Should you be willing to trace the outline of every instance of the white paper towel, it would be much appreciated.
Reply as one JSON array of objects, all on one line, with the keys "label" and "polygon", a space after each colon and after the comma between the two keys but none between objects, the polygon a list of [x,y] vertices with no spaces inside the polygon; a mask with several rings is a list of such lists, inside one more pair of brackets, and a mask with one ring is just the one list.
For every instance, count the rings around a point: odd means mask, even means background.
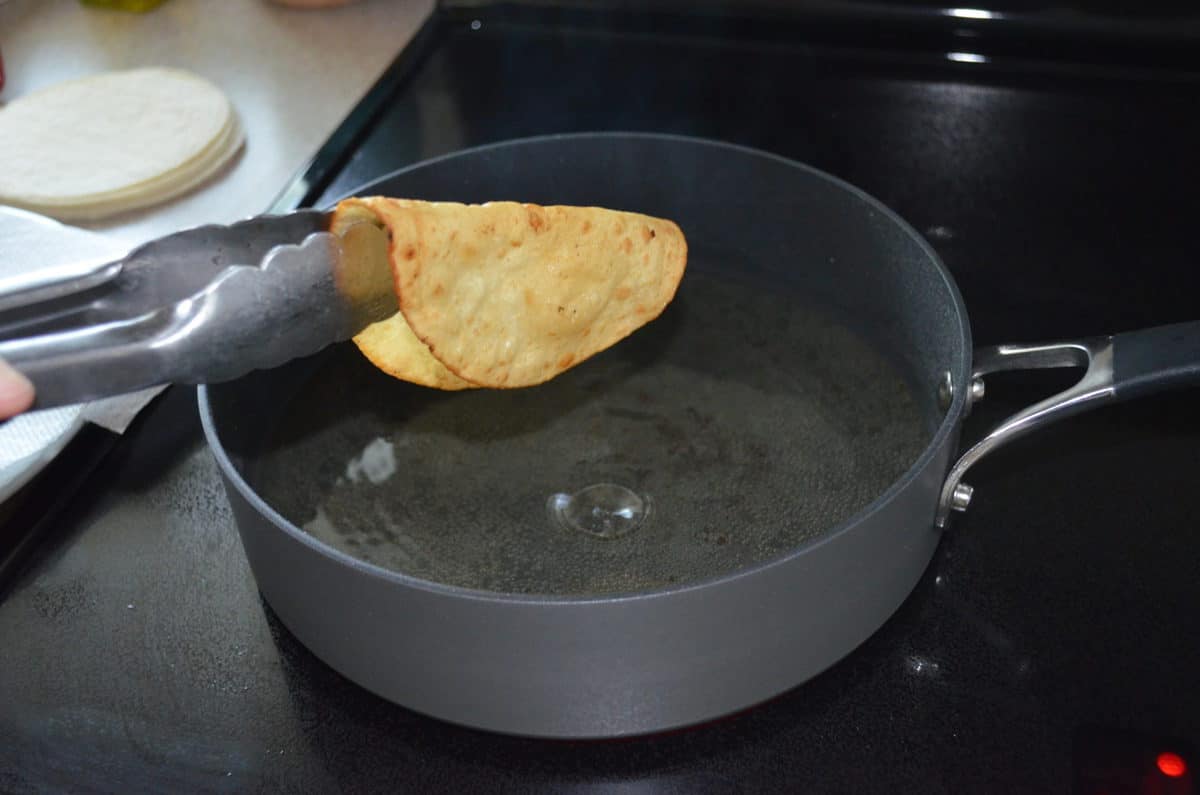
[{"label": "white paper towel", "polygon": [[[0,501],[7,498],[54,458],[87,421],[122,434],[136,416],[163,387],[156,387],[138,392],[85,404],[29,413],[0,424]],[[124,256],[128,248],[119,240],[65,225],[33,213],[0,206],[0,291],[15,278],[36,270],[49,269],[63,276],[79,269],[81,263],[108,261]]]}]

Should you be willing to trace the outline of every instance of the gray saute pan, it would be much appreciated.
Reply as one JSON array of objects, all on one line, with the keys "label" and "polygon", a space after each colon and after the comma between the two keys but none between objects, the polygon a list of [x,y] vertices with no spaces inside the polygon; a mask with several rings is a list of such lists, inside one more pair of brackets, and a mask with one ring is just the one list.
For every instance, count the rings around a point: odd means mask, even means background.
[{"label": "gray saute pan", "polygon": [[[873,198],[821,172],[769,154],[711,141],[641,134],[584,134],[523,140],[470,150],[414,166],[365,186],[354,193],[470,202],[500,199],[622,208],[675,219],[689,237],[689,265],[678,295],[662,316],[628,339],[543,386],[527,390],[439,393],[389,379],[364,362],[351,344],[336,345],[313,357],[200,390],[201,415],[260,591],[290,631],[328,665],[388,700],[448,721],[505,733],[578,738],[639,734],[700,722],[765,700],[829,668],[875,632],[909,594],[929,562],[948,519],[971,501],[963,476],[983,455],[1046,422],[1086,409],[1200,379],[1200,322],[1044,345],[1014,345],[972,351],[970,327],[958,289],[930,246],[903,221]],[[959,427],[994,370],[1081,367],[1078,384],[1014,416],[960,456]]]}]

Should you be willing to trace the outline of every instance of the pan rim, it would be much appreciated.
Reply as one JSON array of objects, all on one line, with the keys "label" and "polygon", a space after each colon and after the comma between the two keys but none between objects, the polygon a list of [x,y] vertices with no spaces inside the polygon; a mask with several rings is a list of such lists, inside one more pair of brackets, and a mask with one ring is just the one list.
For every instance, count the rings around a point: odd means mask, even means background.
[{"label": "pan rim", "polygon": [[[425,159],[378,177],[333,200],[360,194],[366,187],[419,168],[425,168],[446,160],[503,148],[533,145],[554,141],[594,139],[642,139],[711,147],[775,161],[786,167],[798,169],[842,189],[883,216],[918,245],[948,292],[962,345],[959,360],[951,364],[953,398],[940,423],[923,450],[898,478],[866,505],[816,537],[771,558],[729,572],[667,587],[584,596],[529,594],[485,590],[441,583],[392,570],[354,557],[312,537],[280,514],[253,489],[228,457],[212,416],[207,384],[198,385],[198,408],[205,437],[221,471],[249,504],[276,527],[310,549],[342,565],[393,584],[451,598],[496,603],[570,607],[600,604],[623,604],[667,598],[736,581],[785,564],[811,550],[836,540],[887,506],[920,475],[956,431],[965,408],[965,387],[970,375],[972,343],[969,319],[962,296],[952,275],[928,241],[900,215],[878,199],[845,180],[797,160],[749,146],[697,136],[637,131],[587,131],[512,138],[468,148]],[[933,528],[936,491],[929,504],[929,527]]]}]

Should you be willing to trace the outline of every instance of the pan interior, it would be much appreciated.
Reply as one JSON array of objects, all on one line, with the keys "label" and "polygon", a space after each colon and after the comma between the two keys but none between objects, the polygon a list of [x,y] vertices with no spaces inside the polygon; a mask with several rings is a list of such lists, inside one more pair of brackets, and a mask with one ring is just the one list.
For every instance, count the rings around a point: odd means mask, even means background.
[{"label": "pan interior", "polygon": [[745,279],[722,254],[695,249],[679,293],[662,317],[612,348],[542,386],[522,390],[443,393],[398,382],[375,370],[351,345],[338,346],[317,357],[246,470],[252,485],[283,516],[321,541],[355,557],[421,579],[493,592],[577,596],[646,590],[703,580],[781,555],[826,531],[870,503],[902,475],[930,441],[934,419],[895,362],[856,328],[854,318],[815,308],[798,291]]}]

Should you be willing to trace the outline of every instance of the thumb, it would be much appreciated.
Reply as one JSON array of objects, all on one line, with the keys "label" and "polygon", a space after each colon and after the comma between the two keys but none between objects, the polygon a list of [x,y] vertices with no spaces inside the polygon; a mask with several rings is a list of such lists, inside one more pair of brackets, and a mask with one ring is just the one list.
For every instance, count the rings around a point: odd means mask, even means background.
[{"label": "thumb", "polygon": [[24,411],[32,405],[34,398],[34,389],[32,383],[22,374],[0,359],[0,419],[5,419]]}]

